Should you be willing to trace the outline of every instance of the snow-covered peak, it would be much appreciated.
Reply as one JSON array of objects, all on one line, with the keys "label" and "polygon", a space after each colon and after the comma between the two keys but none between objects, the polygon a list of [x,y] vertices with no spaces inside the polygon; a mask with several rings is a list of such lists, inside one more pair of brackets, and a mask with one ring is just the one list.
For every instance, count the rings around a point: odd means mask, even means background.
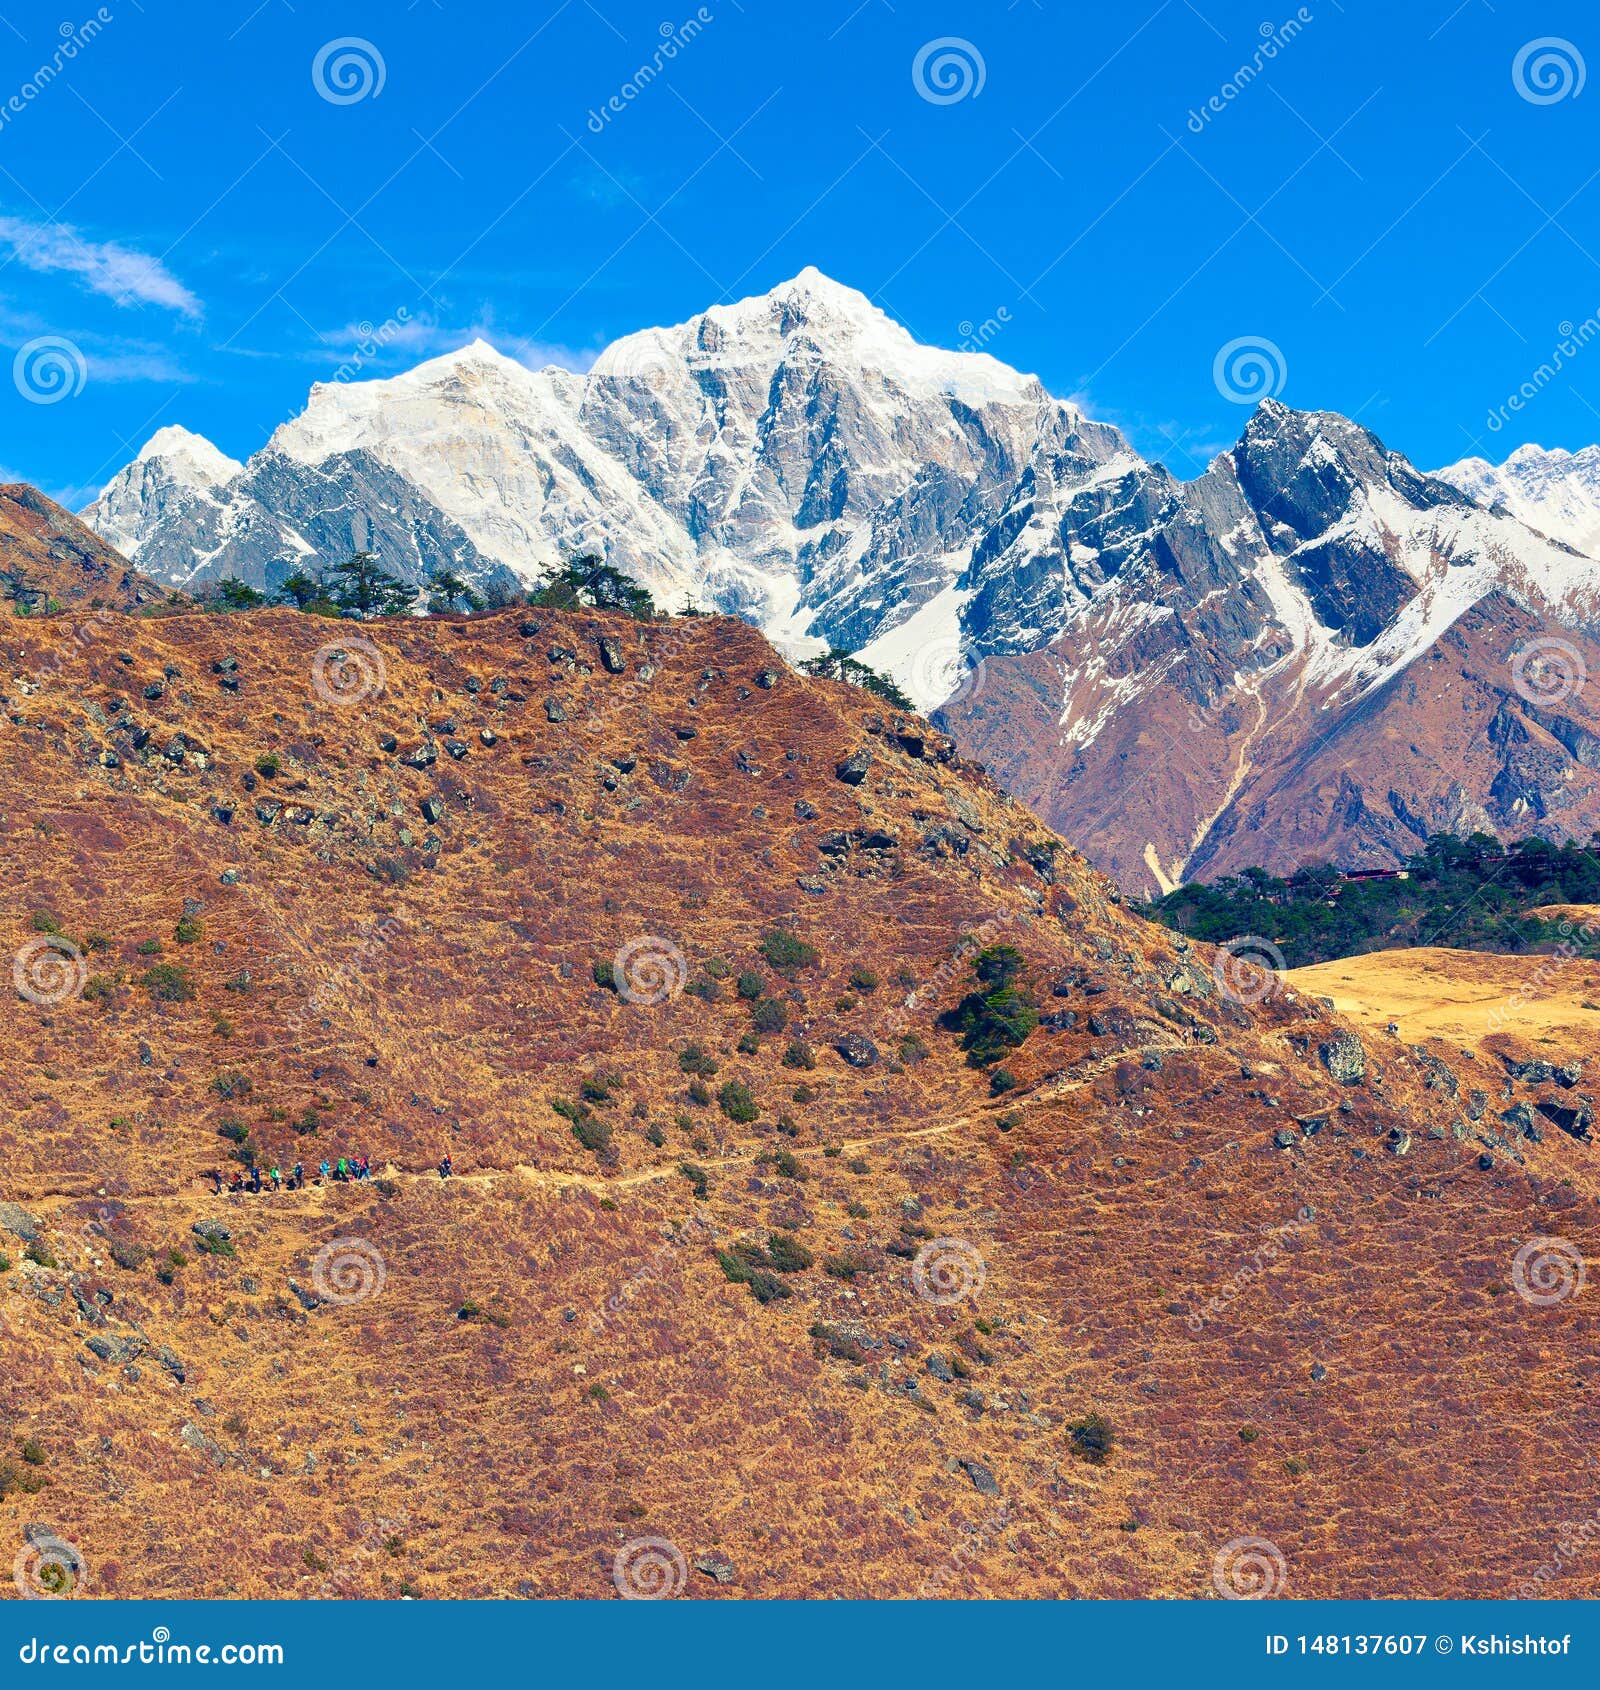
[{"label": "snow-covered peak", "polygon": [[275,430],[265,449],[307,464],[317,463],[332,454],[377,446],[397,433],[415,432],[419,441],[436,440],[463,411],[487,416],[493,424],[558,404],[559,370],[532,371],[479,337],[460,347],[431,358],[399,374],[362,381],[334,381],[313,383],[304,411]]},{"label": "snow-covered peak", "polygon": [[195,485],[214,486],[226,483],[242,471],[243,465],[225,454],[206,438],[178,425],[167,425],[154,433],[138,453],[136,461],[143,463],[162,461],[176,479],[186,480]]},{"label": "snow-covered peak", "polygon": [[480,335],[444,357],[454,359],[460,362],[491,362],[500,360],[505,356]]},{"label": "snow-covered peak", "polygon": [[1483,505],[1502,508],[1526,524],[1590,557],[1600,556],[1600,445],[1573,451],[1561,448],[1546,449],[1530,442],[1517,448],[1498,467],[1482,457],[1471,457],[1437,472],[1439,478],[1463,490]]},{"label": "snow-covered peak", "polygon": [[909,341],[911,337],[860,291],[833,280],[809,265],[794,277],[763,294],[710,308],[703,316],[715,322],[731,326],[781,319],[788,325],[810,324],[816,326],[871,331],[886,328]]},{"label": "snow-covered peak", "polygon": [[789,281],[776,285],[769,293],[774,297],[790,297],[800,295],[833,301],[848,308],[875,309],[861,292],[831,278],[814,265],[806,265]]},{"label": "snow-covered peak", "polygon": [[335,453],[377,448],[397,437],[410,436],[415,447],[424,454],[461,427],[464,418],[477,417],[485,427],[498,428],[513,418],[511,425],[561,406],[551,378],[561,372],[551,370],[535,372],[478,338],[462,347],[430,359],[401,374],[359,382],[320,382],[312,386],[304,411],[275,431],[266,448],[309,465]]},{"label": "snow-covered peak", "polygon": [[730,368],[772,372],[782,363],[801,368],[827,364],[854,378],[864,375],[914,399],[956,400],[975,409],[988,405],[1026,407],[1052,403],[1036,377],[1015,370],[984,352],[947,350],[921,342],[862,293],[809,266],[766,293],[711,307],[687,322],[630,335],[608,347],[595,364],[593,374],[614,379],[642,379],[655,386],[664,363],[696,370]]},{"label": "snow-covered peak", "polygon": [[1505,461],[1507,467],[1543,466],[1569,458],[1573,455],[1563,448],[1547,449],[1530,441],[1515,449]]},{"label": "snow-covered peak", "polygon": [[[761,295],[713,306],[687,321],[628,334],[605,349],[585,375],[554,366],[534,371],[479,337],[392,377],[320,383],[247,465],[225,517],[174,505],[147,476],[129,475],[92,509],[95,522],[143,551],[149,567],[186,580],[196,566],[266,576],[297,550],[334,545],[333,490],[350,501],[350,544],[367,545],[380,513],[356,507],[377,500],[397,560],[446,558],[481,573],[501,566],[523,580],[536,579],[560,558],[595,550],[616,561],[670,604],[688,598],[750,617],[795,650],[845,642],[856,648],[887,631],[925,638],[919,609],[937,599],[946,623],[960,606],[959,576],[1001,512],[1012,512],[1050,556],[1047,510],[1061,520],[1081,493],[1084,523],[1124,476],[1137,481],[1146,469],[1116,429],[1093,421],[985,352],[924,345],[863,294],[810,267]],[[1048,593],[1018,611],[1018,628],[1056,627],[1064,610]],[[296,542],[272,515],[294,509]]]},{"label": "snow-covered peak", "polygon": [[1294,408],[1275,398],[1268,397],[1259,402],[1247,422],[1241,438],[1241,445],[1257,440],[1272,440],[1290,436],[1309,445],[1318,439],[1334,443],[1358,440],[1364,443],[1374,439],[1365,428],[1338,412]]},{"label": "snow-covered peak", "polygon": [[528,368],[517,360],[501,352],[485,339],[477,337],[458,348],[432,358],[393,379],[429,383],[462,372],[476,370],[529,373]]},{"label": "snow-covered peak", "polygon": [[703,367],[721,361],[743,363],[772,359],[799,344],[809,343],[830,353],[846,352],[861,339],[875,339],[903,353],[905,349],[920,350],[910,334],[858,291],[832,280],[809,266],[794,277],[765,293],[713,306],[691,318],[672,325],[644,329],[625,336],[605,348],[591,369],[596,374],[614,379],[634,378],[641,368],[661,358],[688,359]]},{"label": "snow-covered peak", "polygon": [[130,560],[136,560],[152,535],[171,537],[190,559],[203,549],[228,488],[243,476],[246,468],[203,437],[177,425],[167,425],[151,436],[136,457],[105,484],[96,500],[82,514],[89,524]]},{"label": "snow-covered peak", "polygon": [[1312,414],[1298,412],[1270,394],[1259,401],[1246,425],[1247,434],[1253,428],[1275,429],[1284,419],[1303,414]]}]

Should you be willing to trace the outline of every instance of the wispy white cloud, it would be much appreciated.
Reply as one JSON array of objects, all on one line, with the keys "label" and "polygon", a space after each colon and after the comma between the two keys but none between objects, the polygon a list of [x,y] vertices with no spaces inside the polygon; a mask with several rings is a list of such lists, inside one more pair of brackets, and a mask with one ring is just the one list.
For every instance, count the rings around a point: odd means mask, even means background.
[{"label": "wispy white cloud", "polygon": [[313,328],[310,339],[275,347],[225,343],[213,349],[231,357],[309,367],[321,378],[343,381],[380,379],[408,371],[426,360],[458,350],[476,340],[483,340],[504,355],[535,371],[555,366],[580,375],[589,371],[602,348],[581,347],[529,337],[499,322],[492,307],[484,303],[468,314],[452,311],[448,320],[401,305],[386,316],[347,320],[328,328]]},{"label": "wispy white cloud", "polygon": [[497,329],[489,324],[478,324],[463,335],[455,336],[457,344],[481,338],[506,355],[534,370],[555,366],[580,374],[588,372],[598,357],[600,349],[576,349],[560,344],[541,341]]},{"label": "wispy white cloud", "polygon": [[[66,336],[84,357],[90,381],[118,384],[139,382],[189,384],[198,378],[180,363],[170,347],[145,338],[78,330],[74,325]],[[37,336],[59,334],[59,325],[35,312],[14,309],[9,302],[0,297],[0,348],[5,348],[4,358],[10,358],[12,349]]]},{"label": "wispy white cloud", "polygon": [[1213,422],[1190,423],[1098,401],[1084,389],[1071,392],[1066,400],[1092,419],[1119,428],[1148,460],[1162,463],[1178,480],[1189,480],[1203,474],[1213,459],[1236,444],[1236,438],[1217,433]]},{"label": "wispy white cloud", "polygon": [[163,349],[135,343],[120,344],[101,341],[92,341],[84,348],[90,380],[112,383],[152,382],[188,384],[196,380],[195,376],[172,361]]},{"label": "wispy white cloud", "polygon": [[202,315],[201,301],[167,269],[160,258],[113,241],[99,242],[85,238],[69,225],[34,221],[0,214],[0,244],[11,248],[11,258],[30,270],[42,273],[58,272],[71,275],[91,291],[110,298],[119,305],[153,304],[193,318]]}]

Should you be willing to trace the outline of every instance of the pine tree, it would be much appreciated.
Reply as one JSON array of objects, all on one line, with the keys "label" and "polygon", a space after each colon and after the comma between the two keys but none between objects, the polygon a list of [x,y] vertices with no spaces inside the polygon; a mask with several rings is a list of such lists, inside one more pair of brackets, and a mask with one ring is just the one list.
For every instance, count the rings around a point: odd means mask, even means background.
[{"label": "pine tree", "polygon": [[859,687],[898,709],[914,710],[913,703],[891,678],[883,677],[844,648],[831,648],[825,653],[802,662],[800,666],[807,674],[844,681]]},{"label": "pine tree", "polygon": [[324,585],[333,601],[342,609],[356,611],[363,617],[400,614],[411,607],[418,595],[418,587],[402,581],[381,568],[374,553],[360,550],[344,563],[332,565],[324,577]]},{"label": "pine tree", "polygon": [[243,611],[258,608],[268,604],[268,596],[234,577],[226,577],[216,582],[201,601],[223,613]]},{"label": "pine tree", "polygon": [[483,597],[455,573],[448,571],[437,571],[428,582],[428,608],[431,613],[449,613],[460,602],[469,613],[482,610],[485,604]]},{"label": "pine tree", "polygon": [[589,608],[620,611],[639,620],[653,620],[657,614],[652,595],[622,571],[593,554],[587,554],[562,567],[528,597],[531,605],[559,609]]},{"label": "pine tree", "polygon": [[324,588],[317,579],[303,570],[295,570],[283,579],[272,596],[272,602],[281,605],[290,605],[302,610],[323,595]]},{"label": "pine tree", "polygon": [[1012,945],[998,945],[981,950],[971,964],[980,989],[966,995],[958,1005],[941,1018],[941,1025],[959,1034],[970,1064],[979,1067],[997,1062],[1008,1050],[1021,1045],[1039,1024],[1040,1015],[1036,997],[1025,976],[1026,960]]}]

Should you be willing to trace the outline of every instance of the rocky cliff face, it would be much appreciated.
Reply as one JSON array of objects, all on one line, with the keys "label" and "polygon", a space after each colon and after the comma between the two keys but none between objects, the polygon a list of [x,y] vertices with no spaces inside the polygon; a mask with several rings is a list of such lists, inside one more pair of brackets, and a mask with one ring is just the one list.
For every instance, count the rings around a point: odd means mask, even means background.
[{"label": "rocky cliff face", "polygon": [[[363,512],[387,566],[417,578],[446,563],[470,576],[501,565],[529,581],[577,551],[600,550],[662,594],[737,612],[802,644],[865,644],[947,589],[974,537],[984,531],[1036,454],[1075,476],[1123,448],[1119,439],[986,355],[922,348],[859,295],[810,270],[769,295],[713,310],[679,327],[631,335],[606,351],[586,378],[560,370],[530,371],[479,342],[390,381],[316,386],[307,405],[234,480],[169,495],[160,448],[116,477],[86,515],[154,574],[177,580],[236,571],[248,580],[342,544]],[[337,467],[359,457],[363,482]],[[315,528],[318,504],[336,508]],[[213,502],[232,510],[217,523]]]},{"label": "rocky cliff face", "polygon": [[482,582],[510,574],[484,561],[460,528],[411,483],[364,449],[337,451],[312,466],[269,447],[242,466],[180,430],[166,429],[108,487],[86,514],[104,537],[131,555],[144,555],[146,567],[172,585],[187,588],[230,577],[270,591],[292,572],[368,550],[380,554],[392,571],[417,582],[443,571],[463,572]]},{"label": "rocky cliff face", "polygon": [[[1167,520],[1044,649],[986,659],[939,715],[966,749],[1128,886],[1148,892],[1193,876],[1259,864],[1284,873],[1316,857],[1358,866],[1390,866],[1442,826],[1481,826],[1510,837],[1540,828],[1587,838],[1600,819],[1586,767],[1537,723],[1553,707],[1588,733],[1595,719],[1584,694],[1600,565],[1411,465],[1346,419],[1263,404],[1237,446],[1181,491]],[[1525,730],[1548,754],[1532,762],[1516,749]]]},{"label": "rocky cliff face", "polygon": [[[88,642],[75,614],[0,620],[0,915],[12,990],[9,1060],[0,1066],[0,1305],[10,1370],[0,1508],[24,1586],[109,1595],[587,1596],[1234,1595],[1372,1596],[1505,1594],[1591,1501],[1588,1455],[1599,1432],[1582,1298],[1557,1294],[1597,1246],[1593,1147],[1515,1107],[1489,1118],[1475,1060],[1366,1041],[1317,1001],[1129,915],[1114,885],[962,759],[938,731],[847,686],[790,675],[760,633],[728,617],[649,623],[539,612],[342,624],[271,610],[240,615],[105,616]],[[969,1064],[957,1033],[980,948],[1004,946],[1040,1019],[997,1063]],[[370,1155],[375,1180],[217,1197],[209,1171]],[[1515,1401],[1517,1437],[1484,1441]],[[1545,1593],[1592,1592],[1581,1567]]]},{"label": "rocky cliff face", "polygon": [[[1594,474],[1583,454],[1424,474],[1366,429],[1340,416],[1263,403],[1234,447],[1188,484],[1141,458],[1121,436],[985,354],[922,347],[859,294],[809,270],[771,293],[614,343],[587,375],[526,369],[480,342],[391,380],[315,387],[306,409],[242,467],[181,431],[165,430],[84,515],[160,579],[189,582],[230,574],[269,587],[292,568],[366,548],[411,580],[439,570],[528,581],[580,550],[603,551],[674,606],[692,601],[756,623],[793,656],[840,644],[891,675],[1054,824],[1081,840],[1129,887],[1144,891],[1235,855],[1285,868],[1302,845],[1296,828],[1274,838],[1259,796],[1264,756],[1293,748],[1303,770],[1354,713],[1391,722],[1384,743],[1416,740],[1400,678],[1475,606],[1534,617],[1554,640],[1593,624],[1600,567],[1591,556]],[[1416,843],[1410,821],[1438,812],[1436,775],[1390,750],[1371,769],[1347,771],[1338,813],[1392,816],[1398,830],[1332,826],[1318,834],[1342,862],[1385,860]],[[1554,764],[1532,791],[1461,775],[1462,803],[1504,832],[1540,823],[1586,831],[1596,820]],[[1501,697],[1519,710],[1509,668]]]}]

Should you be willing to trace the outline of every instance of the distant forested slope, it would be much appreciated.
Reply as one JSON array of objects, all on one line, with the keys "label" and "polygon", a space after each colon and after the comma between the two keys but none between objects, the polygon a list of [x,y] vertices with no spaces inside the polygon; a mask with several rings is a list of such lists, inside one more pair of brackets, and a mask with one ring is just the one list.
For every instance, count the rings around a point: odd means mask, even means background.
[{"label": "distant forested slope", "polygon": [[1553,844],[1537,837],[1505,848],[1485,834],[1464,839],[1438,834],[1397,873],[1374,878],[1351,877],[1326,864],[1303,869],[1284,880],[1257,868],[1208,884],[1187,885],[1142,908],[1149,918],[1198,939],[1220,943],[1249,934],[1269,939],[1282,950],[1287,966],[1295,967],[1380,949],[1428,945],[1517,953],[1546,949],[1559,944],[1600,945],[1600,925],[1591,936],[1579,923],[1537,919],[1526,912],[1549,904],[1600,904],[1600,845]]}]

